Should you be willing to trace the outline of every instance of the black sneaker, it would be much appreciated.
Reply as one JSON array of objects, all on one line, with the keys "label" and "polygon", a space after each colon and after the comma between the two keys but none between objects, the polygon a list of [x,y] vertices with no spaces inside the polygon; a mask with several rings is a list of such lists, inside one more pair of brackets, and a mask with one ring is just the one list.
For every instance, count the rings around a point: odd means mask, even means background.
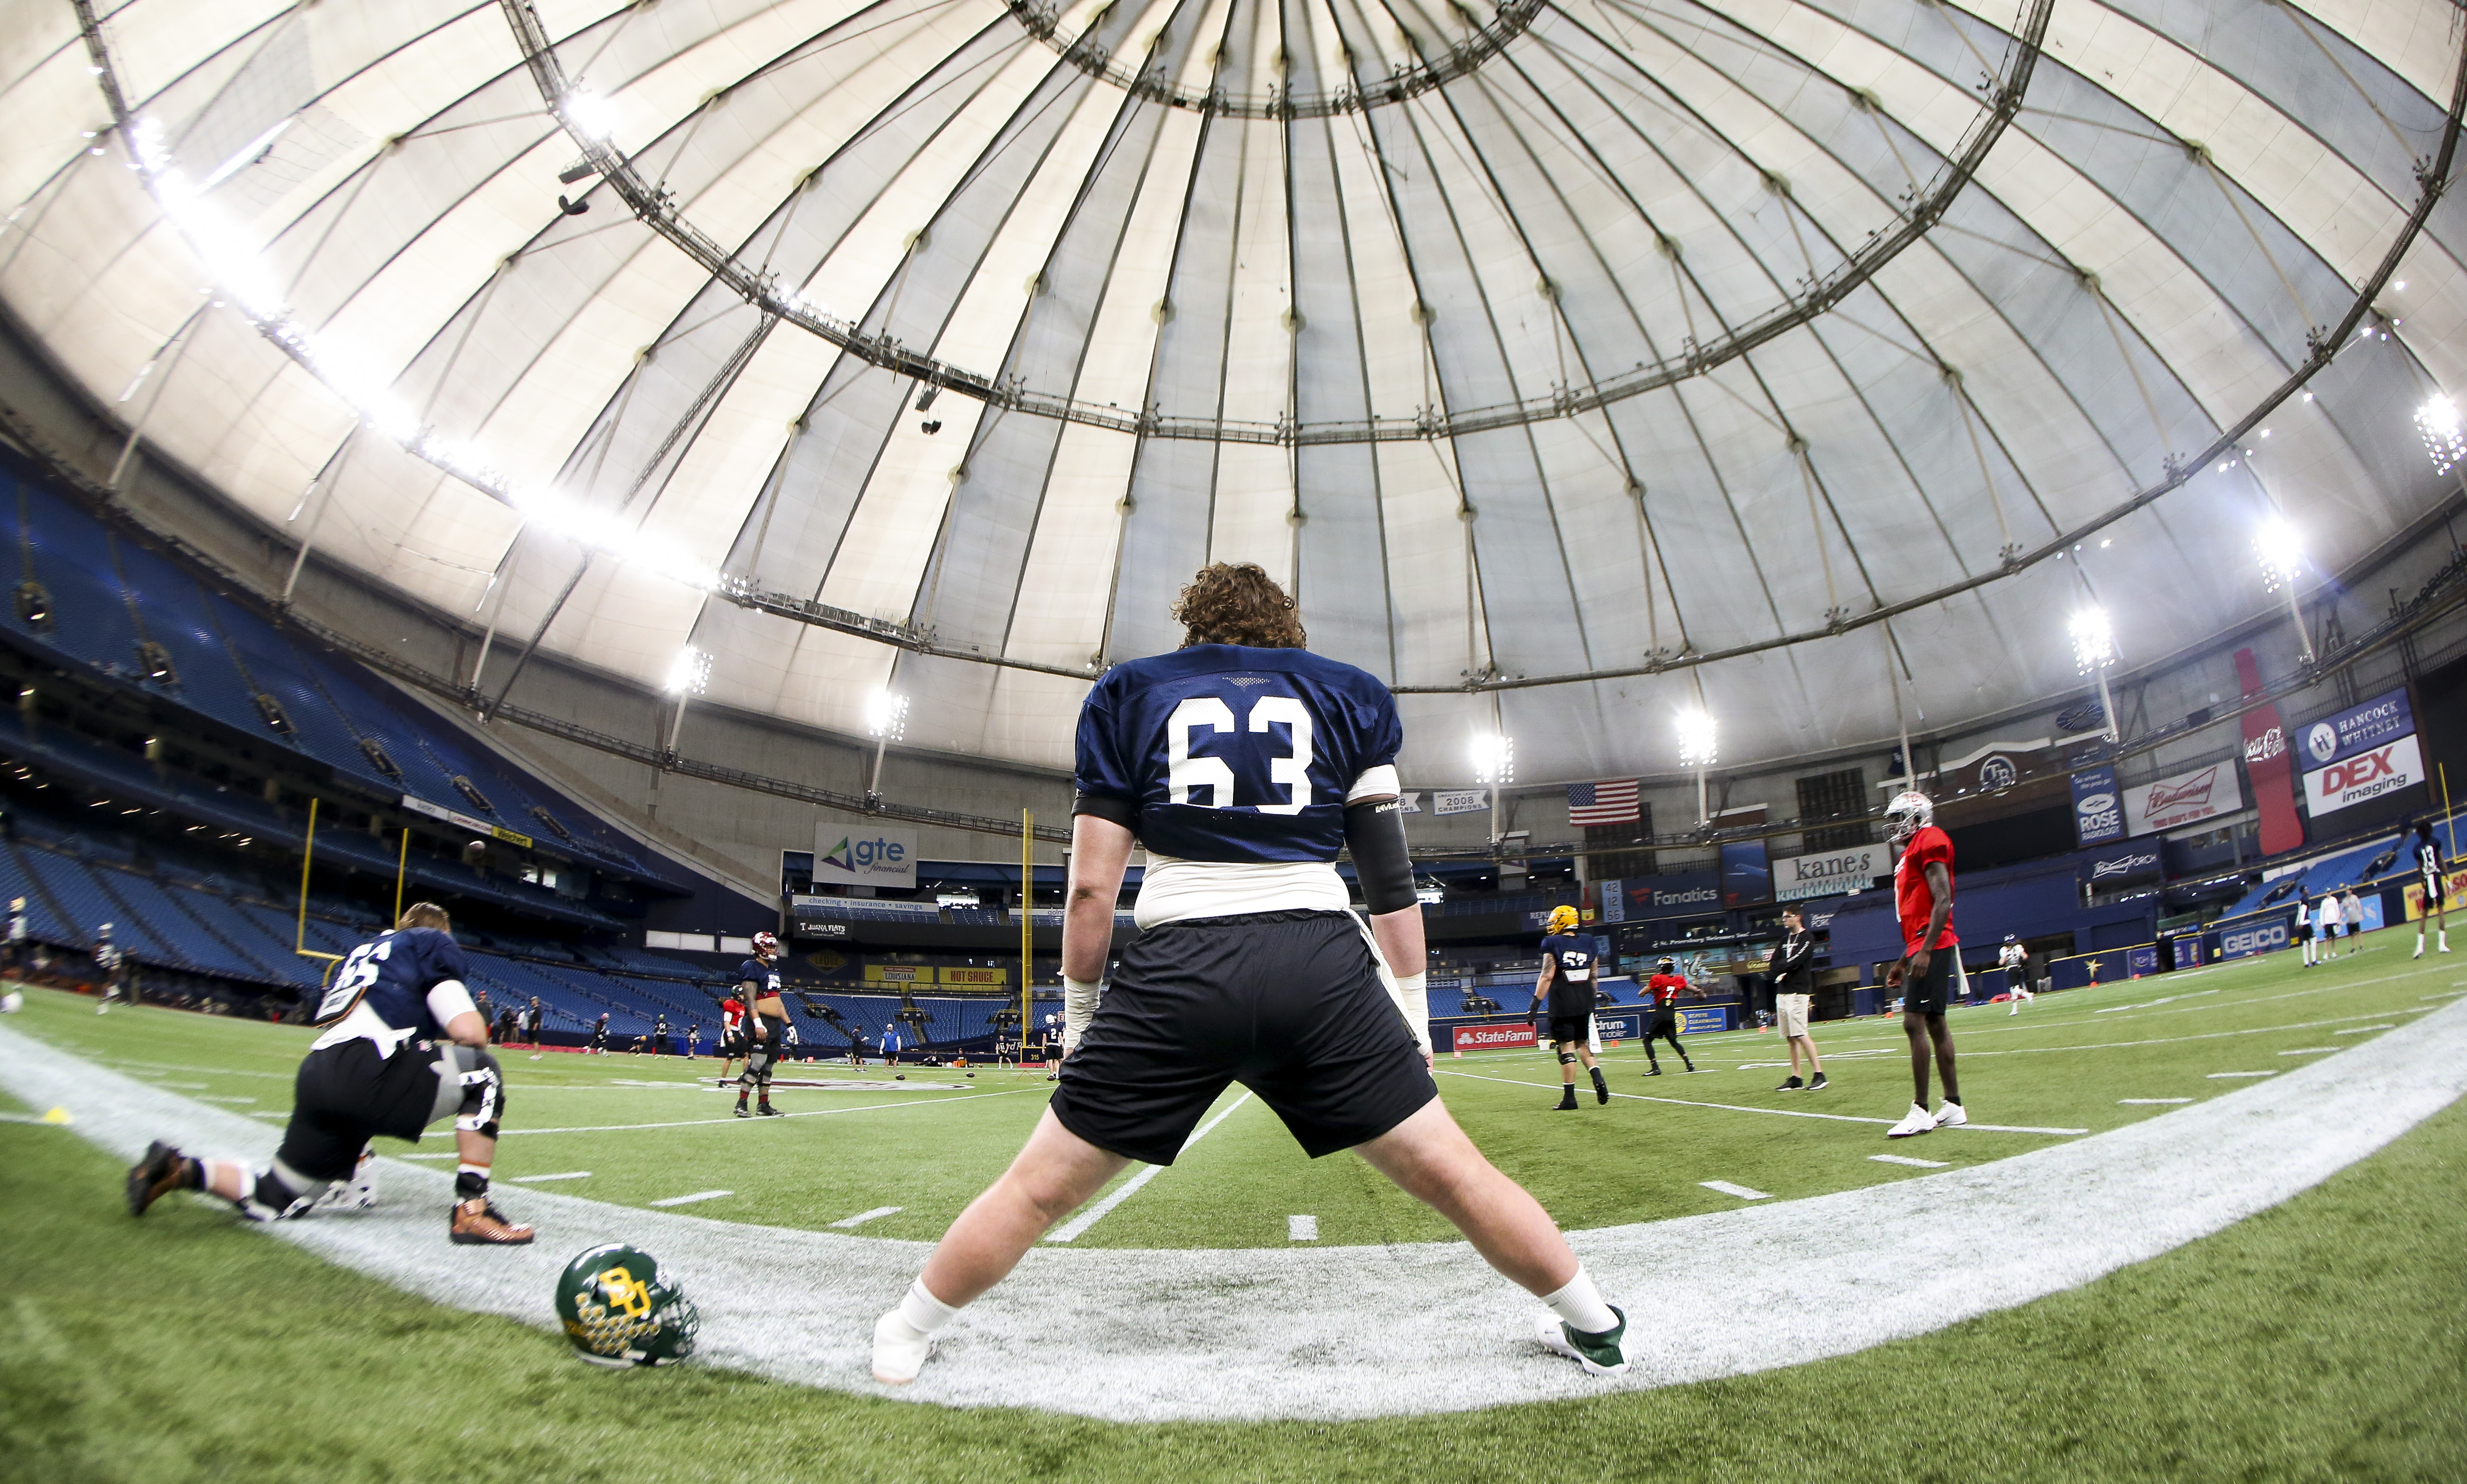
[{"label": "black sneaker", "polygon": [[1618,1376],[1629,1369],[1621,1345],[1626,1316],[1614,1305],[1610,1309],[1619,1323],[1612,1330],[1598,1334],[1579,1331],[1549,1313],[1537,1317],[1536,1338],[1550,1351],[1575,1360],[1589,1376]]},{"label": "black sneaker", "polygon": [[1656,1065],[1649,1068],[1646,1072],[1641,1075],[1649,1076],[1658,1076],[1664,1074],[1661,1068]]},{"label": "black sneaker", "polygon": [[744,1103],[738,1103],[733,1110],[735,1117],[747,1118],[753,1116]]},{"label": "black sneaker", "polygon": [[1605,1075],[1599,1067],[1591,1068],[1591,1077],[1598,1105],[1606,1105],[1611,1097]]},{"label": "black sneaker", "polygon": [[150,1205],[164,1195],[189,1184],[192,1161],[174,1147],[158,1140],[150,1144],[143,1159],[128,1171],[126,1179],[126,1198],[132,1216],[142,1216]]},{"label": "black sneaker", "polygon": [[785,1116],[779,1110],[767,1103],[759,1104],[757,1110],[758,1116],[771,1117],[776,1116]]},{"label": "black sneaker", "polygon": [[1818,1071],[1807,1085],[1807,1091],[1823,1090],[1828,1084],[1828,1079],[1825,1073]]},{"label": "black sneaker", "polygon": [[1775,1091],[1791,1091],[1801,1090],[1804,1085],[1799,1076],[1793,1074],[1783,1083],[1778,1086]]},{"label": "black sneaker", "polygon": [[1579,1106],[1573,1087],[1568,1087],[1561,1101],[1553,1106],[1552,1111],[1577,1111]]}]

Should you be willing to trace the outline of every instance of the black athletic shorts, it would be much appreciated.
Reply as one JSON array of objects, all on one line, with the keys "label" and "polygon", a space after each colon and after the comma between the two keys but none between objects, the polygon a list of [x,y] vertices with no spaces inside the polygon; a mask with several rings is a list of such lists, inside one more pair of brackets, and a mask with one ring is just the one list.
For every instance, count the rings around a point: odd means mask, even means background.
[{"label": "black athletic shorts", "polygon": [[351,1177],[358,1155],[373,1135],[383,1135],[415,1141],[439,1114],[441,1058],[450,1054],[444,1046],[415,1040],[404,1043],[389,1057],[381,1057],[370,1040],[354,1039],[342,1045],[309,1052],[295,1075],[294,1106],[277,1158],[291,1170],[311,1180],[337,1180]]},{"label": "black athletic shorts", "polygon": [[1549,1022],[1549,1040],[1558,1044],[1582,1044],[1589,1042],[1591,1031],[1591,1015],[1563,1016],[1553,1012]]},{"label": "black athletic shorts", "polygon": [[1075,1052],[1062,1063],[1052,1109],[1066,1129],[1098,1148],[1152,1164],[1170,1164],[1206,1111],[1232,1082],[1240,1082],[1272,1108],[1312,1158],[1369,1141],[1392,1130],[1437,1096],[1436,1085],[1402,1017],[1378,979],[1368,938],[1349,912],[1291,911],[1176,922],[1144,933],[1123,952],[1115,977]]},{"label": "black athletic shorts", "polygon": [[1927,973],[1916,976],[1906,975],[1903,990],[1905,1014],[1943,1015],[1946,1011],[1950,993],[1956,981],[1955,966],[1958,962],[1959,950],[1957,946],[1930,952]]},{"label": "black athletic shorts", "polygon": [[2446,878],[2442,872],[2423,871],[2420,875],[2423,908],[2429,910],[2446,907]]},{"label": "black athletic shorts", "polygon": [[2299,920],[2294,931],[2294,940],[2300,943],[2313,941],[2316,932],[2313,922],[2308,920]]},{"label": "black athletic shorts", "polygon": [[1675,1010],[1667,1006],[1659,1006],[1652,1010],[1648,1019],[1645,1034],[1647,1040],[1657,1037],[1666,1037],[1676,1042],[1678,1020]]}]

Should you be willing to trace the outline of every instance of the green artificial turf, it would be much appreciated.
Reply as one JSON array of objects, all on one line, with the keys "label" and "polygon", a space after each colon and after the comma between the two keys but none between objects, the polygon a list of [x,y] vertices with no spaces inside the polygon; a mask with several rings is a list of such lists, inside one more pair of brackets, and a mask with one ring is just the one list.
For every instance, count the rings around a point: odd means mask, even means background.
[{"label": "green artificial turf", "polygon": [[[117,1163],[61,1128],[0,1122],[0,1195],[14,1261],[0,1335],[0,1479],[1153,1479],[1437,1480],[1560,1477],[2006,1479],[2456,1479],[2467,1475],[2466,1110],[2454,1108],[2312,1192],[2197,1243],[2070,1293],[1859,1355],[1736,1380],[1487,1412],[1344,1424],[1111,1425],[1024,1411],[958,1411],[787,1386],[709,1369],[615,1374],[575,1363],[555,1336],[412,1299],[249,1229],[202,1202],[169,1201],[140,1225],[120,1208]],[[985,1072],[978,1085],[1015,1095],[781,1092],[783,1107],[873,1110],[750,1124],[728,1120],[722,1094],[611,1082],[684,1080],[677,1063],[516,1055],[511,1127],[673,1122],[684,1126],[509,1137],[500,1173],[595,1172],[551,1188],[627,1204],[703,1188],[740,1189],[694,1214],[814,1225],[880,1204],[905,1206],[866,1232],[928,1238],[1008,1158],[1042,1106],[1042,1078]],[[2013,1018],[1999,1008],[1956,1013],[1971,1113],[1983,1121],[2104,1129],[2167,1112],[2116,1098],[2218,1095],[2245,1084],[2207,1073],[2296,1066],[2279,1051],[2355,1044],[2456,992],[2451,970],[2385,949],[2314,972],[2274,962],[2050,997]],[[1633,1101],[1549,1114],[1556,1067],[1533,1052],[1443,1061],[1443,1091],[1479,1142],[1574,1227],[1723,1207],[1715,1177],[1792,1197],[1911,1175],[1865,1158],[1884,1147],[1880,1127]],[[1347,1156],[1307,1162],[1255,1099],[1080,1240],[1128,1246],[1282,1245],[1285,1214],[1319,1214],[1326,1242],[1408,1240],[1443,1233]],[[87,1002],[37,991],[11,1026],[182,1092],[243,1112],[280,1113],[305,1036],[296,1031],[157,1012],[94,1018]],[[1839,1089],[1779,1094],[1772,1037],[1704,1038],[1698,1076],[1641,1079],[1641,1057],[1612,1053],[1615,1087],[1693,1102],[1896,1117],[1909,1098],[1898,1028],[1877,1021],[1819,1026]],[[1945,1133],[1916,1142],[1927,1158],[1968,1162],[2042,1147],[2053,1136]],[[1638,1324],[1654,1322],[1650,1293],[1628,1296]]]}]

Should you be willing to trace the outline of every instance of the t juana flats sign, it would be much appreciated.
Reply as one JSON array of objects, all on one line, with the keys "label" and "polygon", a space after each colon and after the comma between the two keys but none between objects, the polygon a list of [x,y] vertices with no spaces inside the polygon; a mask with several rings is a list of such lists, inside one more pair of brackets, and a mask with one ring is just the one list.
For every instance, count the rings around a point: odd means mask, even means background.
[{"label": "t juana flats sign", "polygon": [[1778,903],[1862,891],[1892,870],[1891,857],[1888,846],[1872,844],[1845,850],[1782,859],[1772,863],[1773,895]]}]

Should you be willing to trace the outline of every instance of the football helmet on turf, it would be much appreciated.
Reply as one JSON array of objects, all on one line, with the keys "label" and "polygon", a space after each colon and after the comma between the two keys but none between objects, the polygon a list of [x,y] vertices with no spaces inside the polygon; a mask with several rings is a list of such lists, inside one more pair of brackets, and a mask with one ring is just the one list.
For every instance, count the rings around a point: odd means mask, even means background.
[{"label": "football helmet on turf", "polygon": [[1552,909],[1549,915],[1546,931],[1553,935],[1572,931],[1579,925],[1581,918],[1577,909],[1569,905],[1560,905]]},{"label": "football helmet on turf", "polygon": [[675,1278],[643,1249],[620,1243],[595,1247],[571,1259],[558,1279],[555,1301],[556,1315],[580,1360],[612,1367],[661,1365],[682,1362],[692,1355],[700,1315]]},{"label": "football helmet on turf", "polygon": [[1895,796],[1888,805],[1885,814],[1889,838],[1897,843],[1906,842],[1933,823],[1933,804],[1926,796],[1914,791],[1905,791]]}]

